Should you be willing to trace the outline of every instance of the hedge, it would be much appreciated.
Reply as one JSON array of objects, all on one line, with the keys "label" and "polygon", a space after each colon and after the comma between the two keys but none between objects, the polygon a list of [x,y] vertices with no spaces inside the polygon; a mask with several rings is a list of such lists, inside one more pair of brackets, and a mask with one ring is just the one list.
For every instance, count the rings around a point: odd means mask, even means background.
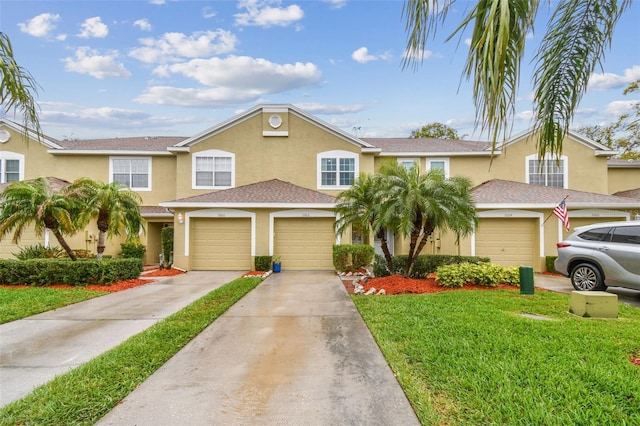
[{"label": "hedge", "polygon": [[[413,278],[425,278],[430,274],[436,272],[439,267],[446,265],[450,265],[464,263],[473,263],[473,264],[490,262],[490,259],[486,257],[449,255],[419,255],[414,262],[411,274],[409,276]],[[392,256],[393,271],[389,271],[385,258],[381,255],[375,255],[374,274],[377,277],[393,275],[406,275],[405,267],[408,255],[400,255]]]},{"label": "hedge", "polygon": [[372,263],[375,252],[372,246],[365,244],[356,244],[352,245],[333,245],[333,264],[336,271],[343,272],[347,271],[352,272],[357,271]]},{"label": "hedge", "polygon": [[0,284],[21,285],[25,284],[39,286],[55,284],[65,284],[79,286],[90,284],[111,284],[123,280],[138,278],[143,270],[143,263],[141,259],[105,259],[101,261],[90,259],[82,259],[74,262],[67,259],[34,259],[22,261],[11,259],[0,259]]}]

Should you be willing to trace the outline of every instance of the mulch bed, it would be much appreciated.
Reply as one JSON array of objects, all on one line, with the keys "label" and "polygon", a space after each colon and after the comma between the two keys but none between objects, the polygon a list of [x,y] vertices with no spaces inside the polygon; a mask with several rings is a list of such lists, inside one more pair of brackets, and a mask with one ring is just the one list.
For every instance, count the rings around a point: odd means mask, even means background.
[{"label": "mulch bed", "polygon": [[[435,293],[449,291],[472,290],[492,290],[501,289],[518,290],[518,287],[503,284],[493,287],[482,286],[471,284],[465,284],[465,286],[457,288],[449,288],[440,286],[434,277],[423,279],[418,279],[408,278],[401,275],[393,275],[386,277],[369,278],[363,285],[365,293],[372,288],[375,288],[376,292],[383,288],[386,295],[395,294],[416,294]],[[354,288],[352,279],[343,279],[342,280],[348,292],[354,294]]]}]

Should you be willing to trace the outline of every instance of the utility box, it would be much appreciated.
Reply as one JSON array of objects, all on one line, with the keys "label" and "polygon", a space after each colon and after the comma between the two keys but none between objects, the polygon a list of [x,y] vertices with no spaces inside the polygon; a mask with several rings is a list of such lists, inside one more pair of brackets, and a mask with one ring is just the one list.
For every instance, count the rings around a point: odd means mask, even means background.
[{"label": "utility box", "polygon": [[618,318],[618,296],[613,294],[602,291],[572,291],[570,299],[570,312],[577,316],[597,318]]},{"label": "utility box", "polygon": [[534,273],[532,267],[521,266],[519,269],[520,289],[520,294],[530,295],[534,294]]}]

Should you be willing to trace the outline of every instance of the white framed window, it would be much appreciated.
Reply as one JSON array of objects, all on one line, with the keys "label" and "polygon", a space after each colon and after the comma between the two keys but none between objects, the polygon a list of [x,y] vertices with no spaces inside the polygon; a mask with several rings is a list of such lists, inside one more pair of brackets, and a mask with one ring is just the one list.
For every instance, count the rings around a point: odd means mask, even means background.
[{"label": "white framed window", "polygon": [[526,156],[526,182],[530,184],[561,188],[568,188],[567,157],[563,155],[559,160],[551,155],[546,155],[544,158],[540,159],[537,154]]},{"label": "white framed window", "polygon": [[218,150],[207,150],[192,154],[192,187],[195,189],[227,189],[235,186],[235,154],[229,152]]},{"label": "white framed window", "polygon": [[24,180],[24,155],[7,151],[0,151],[0,183],[6,183],[16,181]]},{"label": "white framed window", "polygon": [[408,170],[415,167],[417,165],[419,165],[419,159],[417,158],[398,158],[397,160],[399,164],[403,166],[404,168]]},{"label": "white framed window", "polygon": [[140,191],[149,191],[152,189],[151,180],[152,163],[150,157],[110,157],[110,183],[117,182],[133,190]]},{"label": "white framed window", "polygon": [[435,169],[443,170],[444,176],[447,180],[450,176],[449,163],[449,158],[428,158],[426,161],[426,167],[427,171]]},{"label": "white framed window", "polygon": [[354,182],[359,170],[359,158],[357,154],[347,151],[336,150],[323,152],[317,155],[317,168],[318,172],[317,179],[317,184],[319,189],[340,189],[349,188]]}]

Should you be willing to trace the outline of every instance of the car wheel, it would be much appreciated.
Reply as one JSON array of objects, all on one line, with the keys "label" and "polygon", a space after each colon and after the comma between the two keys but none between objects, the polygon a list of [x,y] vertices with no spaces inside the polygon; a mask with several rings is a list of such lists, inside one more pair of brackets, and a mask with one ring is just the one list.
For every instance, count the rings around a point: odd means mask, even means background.
[{"label": "car wheel", "polygon": [[570,276],[572,285],[576,290],[583,291],[593,291],[604,290],[606,289],[600,271],[594,265],[586,263],[582,263],[573,268]]}]

